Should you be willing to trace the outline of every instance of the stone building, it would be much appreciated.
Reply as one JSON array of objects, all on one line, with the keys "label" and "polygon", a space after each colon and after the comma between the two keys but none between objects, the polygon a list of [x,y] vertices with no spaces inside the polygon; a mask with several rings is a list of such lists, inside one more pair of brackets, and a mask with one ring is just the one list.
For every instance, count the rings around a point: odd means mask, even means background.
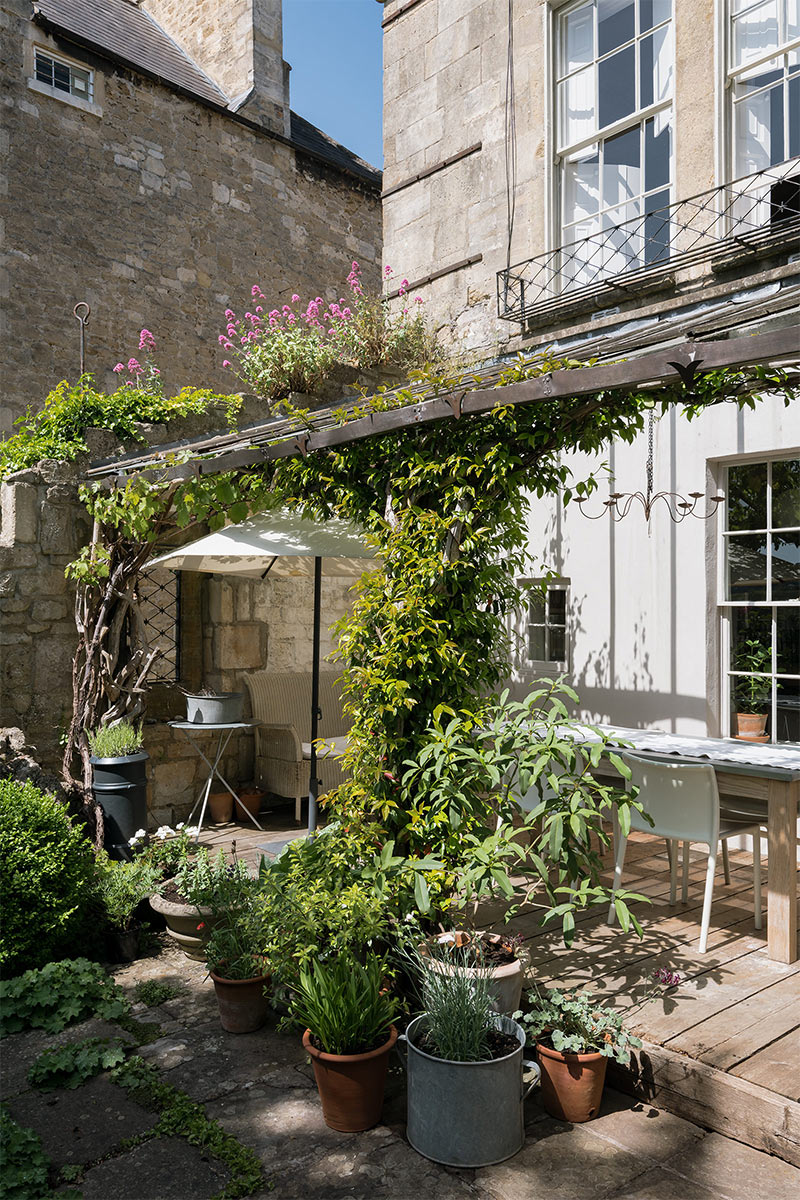
[{"label": "stone building", "polygon": [[90,303],[86,364],[102,387],[114,384],[113,365],[136,351],[136,335],[143,325],[154,332],[165,383],[172,390],[191,382],[230,392],[237,384],[223,368],[217,342],[226,306],[244,306],[255,281],[278,306],[291,296],[339,295],[352,260],[358,259],[369,283],[378,284],[381,247],[379,194],[380,173],[295,113],[289,106],[289,66],[283,61],[281,0],[200,0],[190,5],[158,0],[1,0],[3,120],[2,191],[5,216],[3,375],[0,403],[0,436],[31,403],[34,407],[61,378],[78,376],[78,326],[71,310],[78,300]]},{"label": "stone building", "polygon": [[[573,358],[619,359],[693,339],[722,339],[790,327],[800,359],[800,10],[793,0],[388,0],[384,4],[385,115],[384,240],[386,261],[398,261],[452,347],[478,360],[550,347]],[[574,505],[536,503],[531,507],[530,544],[536,559],[529,611],[518,616],[517,685],[544,674],[567,672],[582,697],[583,713],[593,718],[695,734],[735,735],[737,694],[755,672],[764,686],[769,739],[800,742],[800,411],[769,395],[753,413],[722,404],[690,424],[675,411],[653,424],[654,491],[724,493],[730,498],[711,519],[674,522],[661,500],[647,522],[637,501],[625,521],[590,520]],[[634,445],[610,447],[608,493],[645,490],[648,447],[646,432]],[[537,583],[546,566],[558,573],[543,596]],[[759,644],[759,665],[748,654],[748,640]],[[590,464],[571,463],[579,479]],[[602,496],[586,513],[603,512]]]}]

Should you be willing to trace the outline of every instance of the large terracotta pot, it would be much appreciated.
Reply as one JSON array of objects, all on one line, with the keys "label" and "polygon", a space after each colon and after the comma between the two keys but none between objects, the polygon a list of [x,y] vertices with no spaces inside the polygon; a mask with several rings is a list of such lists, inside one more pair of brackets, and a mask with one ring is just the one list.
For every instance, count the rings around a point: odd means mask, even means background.
[{"label": "large terracotta pot", "polygon": [[[150,896],[150,906],[166,920],[168,935],[176,942],[188,957],[200,961],[205,961],[204,949],[209,936],[212,914],[210,909],[167,900],[158,894]],[[199,924],[204,928],[198,929]]]},{"label": "large terracotta pot", "polygon": [[324,1120],[330,1128],[344,1132],[359,1132],[369,1129],[378,1123],[382,1112],[389,1053],[396,1043],[398,1035],[396,1027],[392,1026],[386,1042],[375,1049],[361,1054],[345,1055],[329,1054],[319,1050],[312,1044],[310,1030],[306,1030],[303,1036],[303,1046],[310,1056],[321,1101]]},{"label": "large terracotta pot", "polygon": [[257,1030],[265,1023],[269,1009],[269,1001],[264,992],[271,980],[269,974],[245,980],[229,980],[213,971],[209,971],[214,987],[219,1009],[221,1023],[224,1030],[236,1034],[248,1033]]},{"label": "large terracotta pot", "polygon": [[243,789],[239,791],[235,806],[237,821],[248,822],[253,816],[257,818],[266,794],[262,789]]},{"label": "large terracotta pot", "polygon": [[208,797],[208,809],[213,823],[218,825],[228,823],[232,820],[234,801],[234,796],[226,790],[219,792],[211,792]]},{"label": "large terracotta pot", "polygon": [[597,1116],[600,1109],[608,1058],[598,1052],[579,1054],[564,1054],[538,1042],[536,1048],[541,1071],[541,1091],[544,1107],[550,1115],[560,1120],[575,1123],[585,1122]]},{"label": "large terracotta pot", "polygon": [[755,714],[739,712],[736,716],[737,724],[737,739],[742,740],[764,743],[768,742],[769,738],[765,731],[767,714]]}]

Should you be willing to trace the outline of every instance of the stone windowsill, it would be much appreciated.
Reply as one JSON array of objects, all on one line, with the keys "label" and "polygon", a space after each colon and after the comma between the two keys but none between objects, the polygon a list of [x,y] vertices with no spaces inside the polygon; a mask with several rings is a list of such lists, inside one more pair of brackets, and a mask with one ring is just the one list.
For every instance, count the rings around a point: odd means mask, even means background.
[{"label": "stone windowsill", "polygon": [[36,93],[56,99],[63,103],[99,117],[103,116],[103,110],[100,105],[83,99],[44,83],[34,78],[27,78],[28,88]]}]

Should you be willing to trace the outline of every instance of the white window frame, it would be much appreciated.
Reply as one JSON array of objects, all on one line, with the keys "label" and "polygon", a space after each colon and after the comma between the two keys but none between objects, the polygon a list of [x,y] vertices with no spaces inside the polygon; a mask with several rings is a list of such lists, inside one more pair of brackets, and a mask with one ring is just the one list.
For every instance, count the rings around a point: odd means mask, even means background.
[{"label": "white window frame", "polygon": [[[639,24],[639,4],[635,5],[635,37],[601,55],[594,46],[595,84],[594,108],[595,120],[599,120],[598,63],[627,47],[634,46],[636,58],[635,78],[637,90],[640,86],[641,74],[639,58],[642,40],[661,28],[671,27],[672,85],[668,98],[637,109],[616,121],[572,142],[562,141],[562,110],[559,85],[582,68],[562,74],[561,59],[565,21],[569,14],[589,4],[595,0],[574,0],[554,8],[550,22],[551,50],[549,55],[551,122],[553,142],[553,179],[552,226],[555,236],[554,246],[564,246],[583,239],[575,232],[576,218],[566,221],[565,204],[565,167],[569,158],[596,144],[601,162],[605,142],[617,135],[638,127],[640,134],[640,180],[642,189],[637,196],[626,203],[636,203],[643,217],[647,196],[667,191],[669,204],[674,200],[675,136],[674,104],[675,56],[674,32],[676,0],[672,0],[670,19],[642,33]],[[645,190],[644,138],[646,121],[669,113],[670,139],[669,179],[667,184]],[[604,213],[611,212],[620,205],[604,205],[600,195],[598,211],[590,220],[598,226],[588,236],[604,232],[602,221]],[[633,263],[625,269],[635,269],[641,263]],[[602,172],[599,168],[599,175],[602,188]]]},{"label": "white window frame", "polygon": [[754,56],[739,64],[735,63],[735,43],[734,30],[737,19],[758,6],[764,0],[746,0],[736,12],[734,0],[723,0],[725,8],[726,62],[726,89],[728,94],[727,115],[727,138],[732,177],[743,177],[751,172],[737,161],[737,144],[738,114],[744,110],[743,101],[766,92],[776,85],[776,80],[753,92],[737,94],[737,88],[742,80],[759,68],[780,60],[783,77],[783,115],[784,145],[783,156],[775,166],[791,161],[788,142],[789,132],[789,57],[794,53],[800,54],[800,35],[789,38],[787,24],[788,0],[777,0],[779,8],[779,29],[778,46],[758,56]]},{"label": "white window frame", "polygon": [[[524,615],[522,632],[524,640],[521,657],[526,671],[533,669],[547,674],[568,672],[572,647],[570,613],[570,579],[562,576],[552,578],[526,579],[521,582],[526,589],[526,606]],[[545,655],[549,652],[551,628],[564,629],[564,659],[533,659],[530,654],[530,631],[532,627],[543,628],[545,632]],[[564,604],[565,622],[563,627],[549,621],[549,594],[554,591],[561,591],[565,594]],[[544,621],[540,622],[531,620],[531,606],[535,596],[543,597],[545,606]]]},{"label": "white window frame", "polygon": [[[718,541],[717,596],[720,636],[720,704],[722,736],[735,737],[735,711],[731,696],[732,680],[752,674],[769,678],[771,683],[769,705],[769,735],[771,744],[794,745],[799,743],[776,742],[777,722],[777,690],[778,680],[800,681],[800,669],[797,673],[777,670],[776,656],[777,644],[777,609],[800,609],[800,598],[784,600],[772,599],[772,534],[778,530],[800,531],[800,526],[774,526],[772,522],[772,470],[775,463],[800,457],[800,449],[782,454],[763,454],[724,462],[724,491],[728,494],[728,472],[732,467],[767,465],[767,528],[732,532],[727,529],[728,521],[727,501],[725,505],[724,525]],[[730,537],[764,534],[766,542],[765,570],[766,574],[765,600],[761,601],[729,599],[727,589],[727,545]],[[734,609],[759,609],[770,614],[770,648],[772,659],[770,672],[753,672],[737,671],[731,664],[732,644],[732,614]]]},{"label": "white window frame", "polygon": [[[102,110],[96,101],[95,86],[95,71],[84,63],[69,58],[47,46],[34,43],[32,48],[31,75],[28,79],[28,87],[34,91],[96,115],[102,115]],[[70,89],[68,90],[36,77],[40,57],[69,70]],[[86,78],[86,91],[73,90],[73,78],[77,73]]]}]

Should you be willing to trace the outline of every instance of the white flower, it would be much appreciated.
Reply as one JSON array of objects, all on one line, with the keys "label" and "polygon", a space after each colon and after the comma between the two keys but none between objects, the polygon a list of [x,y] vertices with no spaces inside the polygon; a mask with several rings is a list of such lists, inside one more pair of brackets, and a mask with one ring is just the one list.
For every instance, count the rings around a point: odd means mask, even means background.
[{"label": "white flower", "polygon": [[156,830],[156,837],[163,841],[168,837],[173,835],[173,831],[171,827],[167,825],[163,825]]},{"label": "white flower", "polygon": [[146,829],[138,829],[132,837],[138,841],[146,837]]},{"label": "white flower", "polygon": [[192,837],[197,837],[199,834],[199,827],[186,827],[186,832],[187,836]]},{"label": "white flower", "polygon": [[177,824],[175,828],[176,832],[179,832],[184,829],[185,825],[185,822],[181,822]]}]

